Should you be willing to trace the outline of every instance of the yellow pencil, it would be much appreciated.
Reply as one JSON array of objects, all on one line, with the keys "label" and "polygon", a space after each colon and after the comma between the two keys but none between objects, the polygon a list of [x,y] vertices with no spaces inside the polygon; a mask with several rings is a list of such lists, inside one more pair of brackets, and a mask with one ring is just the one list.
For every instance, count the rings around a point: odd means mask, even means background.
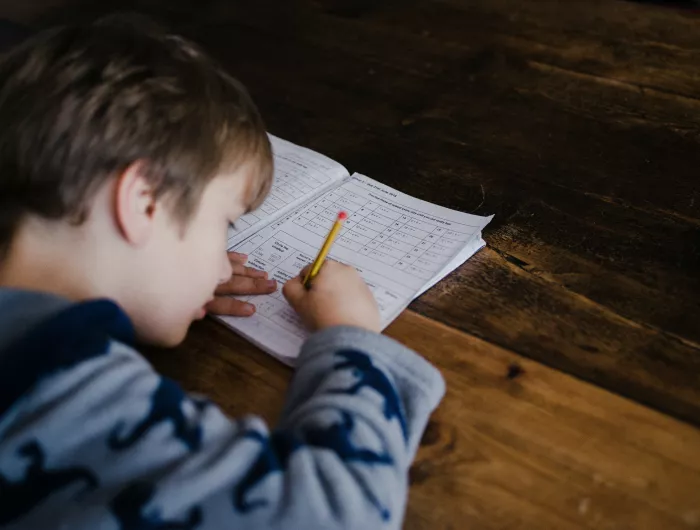
[{"label": "yellow pencil", "polygon": [[306,288],[309,288],[312,280],[317,276],[325,260],[336,237],[342,227],[343,221],[347,219],[347,212],[341,211],[338,216],[327,237],[317,256],[305,278],[303,283]]}]

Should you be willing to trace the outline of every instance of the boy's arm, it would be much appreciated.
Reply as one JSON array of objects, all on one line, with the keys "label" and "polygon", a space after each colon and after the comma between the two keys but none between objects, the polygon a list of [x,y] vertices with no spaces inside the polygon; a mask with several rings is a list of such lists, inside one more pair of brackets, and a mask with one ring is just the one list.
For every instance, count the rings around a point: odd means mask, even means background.
[{"label": "boy's arm", "polygon": [[[240,421],[232,427],[201,417],[203,438],[200,452],[190,464],[193,470],[190,487],[190,510],[200,509],[203,517],[202,530],[243,526],[247,528],[361,528],[401,528],[407,495],[407,473],[429,415],[444,394],[444,384],[438,372],[419,356],[389,338],[356,328],[336,327],[315,334],[303,347],[280,422],[272,432],[257,418]],[[169,440],[163,440],[148,451],[159,452]],[[197,502],[197,492],[208,489],[212,492]],[[203,460],[209,462],[203,467],[194,462]],[[179,479],[174,475],[168,479],[178,484]]]},{"label": "boy's arm", "polygon": [[[189,493],[180,492],[176,498],[163,497],[163,510],[172,502],[192,510],[201,509],[203,530],[243,526],[247,528],[401,528],[407,494],[407,473],[429,415],[444,394],[444,384],[438,372],[419,356],[387,337],[352,327],[335,327],[317,333],[303,347],[280,422],[271,433],[259,419],[252,418],[227,426],[215,411],[205,411],[200,418],[202,441],[200,450],[181,458],[182,465],[192,469],[186,487]],[[158,453],[173,442],[165,437],[142,450]],[[166,480],[170,483],[181,483],[177,473]]]},{"label": "boy's arm", "polygon": [[[387,337],[352,327],[335,327],[316,333],[305,345],[300,355],[298,368],[288,394],[287,403],[278,427],[271,437],[292,435],[303,441],[307,452],[298,459],[317,471],[304,479],[303,487],[319,493],[308,498],[309,504],[305,509],[323,518],[330,517],[341,528],[400,528],[407,495],[407,473],[429,416],[444,394],[444,383],[437,370],[419,356]],[[298,474],[290,473],[284,478],[288,483],[270,491],[284,505],[284,491],[293,491]]]},{"label": "boy's arm", "polygon": [[197,530],[236,528],[362,528],[400,528],[405,507],[408,469],[428,417],[445,390],[438,372],[414,353],[386,337],[356,328],[334,327],[315,334],[304,346],[279,426],[271,432],[256,416],[230,422],[215,405],[185,394],[177,384],[156,374],[140,355],[121,343],[112,343],[106,353],[90,355],[67,370],[62,370],[46,378],[0,421],[0,477],[8,483],[7,495],[24,492],[17,503],[1,503],[0,520],[16,522],[17,528],[49,527],[96,528],[110,520],[115,528],[177,528]]},{"label": "boy's arm", "polygon": [[408,470],[429,415],[443,395],[445,385],[436,370],[421,358],[389,338],[355,328],[341,327],[326,330],[313,336],[303,348],[281,420],[271,433],[259,419],[240,420],[233,428],[202,419],[203,442],[199,458],[209,462],[193,474],[202,489],[210,489],[212,493],[195,502],[199,488],[192,485],[190,509],[200,508],[204,517],[202,529],[224,528],[240,524],[247,528],[400,528],[405,508]]}]

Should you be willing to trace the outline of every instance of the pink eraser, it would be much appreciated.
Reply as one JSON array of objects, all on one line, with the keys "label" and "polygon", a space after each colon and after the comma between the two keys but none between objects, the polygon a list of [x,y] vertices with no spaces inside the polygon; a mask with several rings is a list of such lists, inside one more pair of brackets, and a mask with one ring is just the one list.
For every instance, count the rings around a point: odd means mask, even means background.
[{"label": "pink eraser", "polygon": [[340,211],[338,215],[338,220],[343,220],[347,219],[348,216],[346,212],[344,211]]}]

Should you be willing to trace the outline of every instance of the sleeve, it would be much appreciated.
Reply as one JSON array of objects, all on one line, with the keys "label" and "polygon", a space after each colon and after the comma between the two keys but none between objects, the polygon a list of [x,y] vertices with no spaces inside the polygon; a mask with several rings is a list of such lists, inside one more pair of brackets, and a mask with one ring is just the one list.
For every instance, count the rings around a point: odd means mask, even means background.
[{"label": "sleeve", "polygon": [[[134,350],[116,342],[108,355],[88,360],[41,383],[5,432],[4,453],[13,452],[27,466],[15,466],[16,475],[45,486],[47,476],[53,476],[52,491],[35,497],[21,515],[28,517],[41,528],[61,523],[73,528],[155,529],[296,528],[310,529],[401,528],[407,495],[407,472],[428,419],[444,393],[444,383],[437,370],[418,355],[389,338],[354,328],[342,327],[325,330],[311,337],[303,347],[280,422],[271,432],[261,419],[253,416],[231,421],[207,400],[185,394],[175,382],[159,376]],[[33,528],[21,516],[17,528]]]}]

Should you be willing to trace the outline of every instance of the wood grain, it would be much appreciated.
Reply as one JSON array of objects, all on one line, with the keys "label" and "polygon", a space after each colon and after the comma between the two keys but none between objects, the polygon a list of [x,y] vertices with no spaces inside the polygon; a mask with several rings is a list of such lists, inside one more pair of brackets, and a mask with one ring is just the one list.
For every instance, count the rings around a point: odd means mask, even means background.
[{"label": "wood grain", "polygon": [[[387,334],[421,352],[439,367],[446,379],[448,393],[429,424],[410,474],[412,484],[405,529],[492,529],[515,528],[550,529],[661,529],[700,528],[700,431],[647,408],[421,316],[408,310],[388,328]],[[184,346],[173,352],[156,350],[149,355],[156,368],[180,381],[189,389],[210,394],[230,416],[256,412],[273,422],[280,410],[291,371],[214,321],[196,325]]]},{"label": "wood grain", "polygon": [[[233,18],[241,29],[241,40],[252,41],[265,60],[254,64],[222,54],[233,70],[244,72],[265,103],[272,101],[271,125],[284,136],[311,145],[376,178],[416,196],[465,211],[496,213],[496,223],[487,233],[494,267],[484,267],[477,276],[483,291],[475,290],[469,274],[457,274],[412,306],[420,312],[696,423],[700,421],[699,334],[700,223],[695,201],[698,107],[693,99],[672,97],[670,89],[631,90],[628,77],[613,78],[612,72],[650,68],[644,46],[633,41],[628,56],[599,48],[620,49],[606,40],[639,5],[611,8],[611,2],[575,7],[570,15],[562,4],[536,2],[386,3],[351,17],[311,8],[286,25],[238,11]],[[696,26],[680,14],[648,10],[649,17],[658,17],[642,40],[656,38],[661,24],[676,16],[680,32]],[[670,62],[654,59],[655,68],[681,69],[686,89],[694,75],[685,62]],[[579,55],[598,54],[609,67],[583,71]],[[225,49],[214,28],[206,40],[212,50]],[[542,57],[542,47],[560,55],[559,59]],[[285,79],[284,101],[280,96],[277,79]],[[629,27],[615,38],[632,38]]]},{"label": "wood grain", "polygon": [[272,132],[332,156],[345,165],[420,198],[468,212],[497,214],[485,235],[492,251],[482,254],[478,271],[470,263],[411,306],[416,311],[693,423],[700,424],[700,237],[700,200],[696,190],[700,113],[698,59],[700,52],[700,21],[687,13],[614,0],[568,2],[499,0],[378,2],[327,0],[209,2],[135,0],[99,4],[78,2],[79,9],[59,12],[60,19],[88,18],[111,9],[137,8],[198,40],[249,86]]},{"label": "wood grain", "polygon": [[[347,166],[420,198],[464,211],[497,216],[485,235],[488,247],[413,304],[387,332],[423,353],[445,373],[449,392],[430,423],[411,474],[412,486],[405,528],[659,529],[700,527],[700,432],[690,424],[700,425],[700,201],[697,172],[700,165],[700,18],[696,13],[616,0],[565,2],[550,0],[173,0],[44,0],[24,5],[0,0],[0,12],[40,27],[56,21],[82,20],[119,9],[145,12],[198,41],[249,87],[273,133],[330,155]],[[291,371],[217,324],[209,321],[196,325],[186,343],[174,351],[148,353],[155,366],[193,390],[208,394],[233,416],[255,411],[273,423],[281,408]]]}]

